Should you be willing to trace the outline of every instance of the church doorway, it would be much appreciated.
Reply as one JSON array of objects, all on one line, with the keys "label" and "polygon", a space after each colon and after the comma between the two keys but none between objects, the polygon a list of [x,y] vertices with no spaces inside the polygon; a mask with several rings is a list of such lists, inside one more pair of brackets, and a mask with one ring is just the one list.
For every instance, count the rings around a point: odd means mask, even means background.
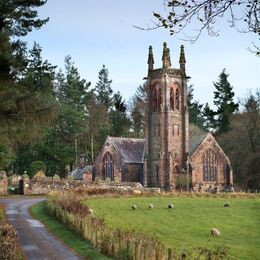
[{"label": "church doorway", "polygon": [[114,181],[114,164],[113,159],[111,154],[107,152],[104,156],[103,159],[103,173],[104,179],[109,178],[112,180],[110,181]]},{"label": "church doorway", "polygon": [[226,181],[226,185],[229,186],[230,184],[230,168],[228,164],[226,166],[225,173]]},{"label": "church doorway", "polygon": [[18,190],[20,195],[24,195],[24,182],[21,178],[21,180],[19,180],[19,185]]}]

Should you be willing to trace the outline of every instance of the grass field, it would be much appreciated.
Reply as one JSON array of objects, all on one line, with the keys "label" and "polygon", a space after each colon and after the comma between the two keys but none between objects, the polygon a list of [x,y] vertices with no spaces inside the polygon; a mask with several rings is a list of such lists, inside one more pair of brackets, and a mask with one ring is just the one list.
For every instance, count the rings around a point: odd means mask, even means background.
[{"label": "grass field", "polygon": [[111,259],[107,257],[102,255],[94,249],[92,245],[87,241],[76,234],[67,227],[48,215],[46,212],[45,206],[45,202],[41,202],[31,207],[31,211],[34,217],[41,221],[55,236],[61,240],[76,252],[80,255],[84,257],[84,259],[106,260]]},{"label": "grass field", "polygon": [[4,210],[1,204],[0,206],[0,221],[4,220]]},{"label": "grass field", "polygon": [[[104,218],[106,223],[112,227],[118,227],[124,229],[133,229],[141,231],[151,236],[156,237],[167,245],[178,249],[200,247],[208,247],[224,245],[229,248],[229,254],[237,259],[260,259],[260,199],[228,199],[231,202],[231,208],[222,207],[227,199],[219,198],[187,198],[139,197],[136,198],[113,198],[91,199],[86,201],[87,206],[93,209],[96,216]],[[221,237],[211,237],[210,230],[214,227],[221,231]],[[174,209],[167,209],[169,203],[174,204]],[[131,207],[132,204],[137,204],[137,209],[132,211]],[[147,208],[150,203],[154,205],[153,209]]]}]

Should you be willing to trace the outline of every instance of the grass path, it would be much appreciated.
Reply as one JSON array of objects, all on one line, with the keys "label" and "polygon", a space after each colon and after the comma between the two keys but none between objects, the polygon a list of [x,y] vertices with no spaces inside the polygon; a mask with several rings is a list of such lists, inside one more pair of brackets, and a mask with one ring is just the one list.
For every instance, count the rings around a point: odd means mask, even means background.
[{"label": "grass path", "polygon": [[[260,259],[260,199],[228,199],[231,202],[231,208],[222,207],[227,199],[221,198],[180,198],[158,197],[146,198],[139,197],[137,198],[116,198],[94,199],[86,200],[86,204],[93,209],[96,216],[103,218],[108,225],[112,227],[124,229],[135,229],[154,237],[155,236],[166,244],[171,247],[178,248],[210,247],[224,245],[230,248],[228,253],[236,259]],[[209,232],[213,227],[218,228],[221,233],[221,237],[212,237]],[[167,206],[170,202],[174,204],[174,209],[168,209]],[[137,204],[137,209],[132,211],[131,207],[132,204]],[[148,208],[149,203],[154,205],[153,209]]]},{"label": "grass path", "polygon": [[78,235],[68,229],[67,227],[48,215],[46,212],[45,206],[45,202],[40,202],[32,207],[31,210],[32,215],[37,219],[43,223],[55,236],[66,244],[71,248],[77,253],[82,256],[86,259],[104,260],[108,260],[109,258],[101,254],[96,250],[93,247],[90,243],[82,238]]}]

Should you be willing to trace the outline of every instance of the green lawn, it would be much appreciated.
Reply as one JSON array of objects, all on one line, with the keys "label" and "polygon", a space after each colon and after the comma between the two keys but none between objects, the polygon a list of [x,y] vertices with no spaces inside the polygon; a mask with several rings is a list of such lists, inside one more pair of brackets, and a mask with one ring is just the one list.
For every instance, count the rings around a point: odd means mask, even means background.
[{"label": "green lawn", "polygon": [[2,206],[0,204],[0,221],[4,220],[5,219],[4,216],[4,210]]},{"label": "green lawn", "polygon": [[59,222],[48,215],[46,213],[45,206],[45,202],[41,202],[31,207],[31,211],[34,217],[41,221],[52,233],[66,244],[76,252],[87,259],[105,260],[110,259],[107,257],[102,255],[94,249],[92,245],[87,241],[82,238],[78,235],[71,231],[64,225]]},{"label": "green lawn", "polygon": [[[260,199],[234,199],[212,198],[170,198],[156,197],[146,198],[138,197],[136,198],[118,198],[96,199],[90,199],[86,201],[87,205],[94,210],[94,215],[104,218],[106,223],[110,226],[126,229],[135,229],[156,237],[170,246],[177,248],[209,247],[223,245],[229,247],[229,254],[234,257],[240,259],[260,259]],[[214,227],[221,231],[221,237],[211,237],[210,230]],[[226,201],[231,201],[231,208],[224,208],[223,206]],[[174,204],[174,209],[167,209],[169,203]],[[136,204],[138,209],[134,210],[131,209],[131,204]],[[148,208],[149,203],[154,205],[153,209]]]}]

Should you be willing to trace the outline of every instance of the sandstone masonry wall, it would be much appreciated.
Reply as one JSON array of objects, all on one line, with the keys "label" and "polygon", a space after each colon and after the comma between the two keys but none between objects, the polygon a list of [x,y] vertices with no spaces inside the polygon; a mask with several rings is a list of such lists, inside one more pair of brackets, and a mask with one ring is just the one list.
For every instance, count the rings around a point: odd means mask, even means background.
[{"label": "sandstone masonry wall", "polygon": [[7,195],[8,181],[9,180],[5,177],[4,177],[0,179],[0,195]]},{"label": "sandstone masonry wall", "polygon": [[112,182],[110,183],[102,182],[98,183],[92,182],[92,183],[81,181],[75,181],[77,180],[70,181],[66,179],[57,181],[49,180],[40,181],[30,180],[27,178],[28,179],[24,179],[24,195],[43,195],[48,193],[54,190],[59,190],[63,191],[71,189],[73,190],[80,188],[84,189],[88,188],[95,187],[114,190],[125,191],[129,191],[142,190],[143,188],[141,184],[139,183],[130,182],[122,183],[116,183]]}]

